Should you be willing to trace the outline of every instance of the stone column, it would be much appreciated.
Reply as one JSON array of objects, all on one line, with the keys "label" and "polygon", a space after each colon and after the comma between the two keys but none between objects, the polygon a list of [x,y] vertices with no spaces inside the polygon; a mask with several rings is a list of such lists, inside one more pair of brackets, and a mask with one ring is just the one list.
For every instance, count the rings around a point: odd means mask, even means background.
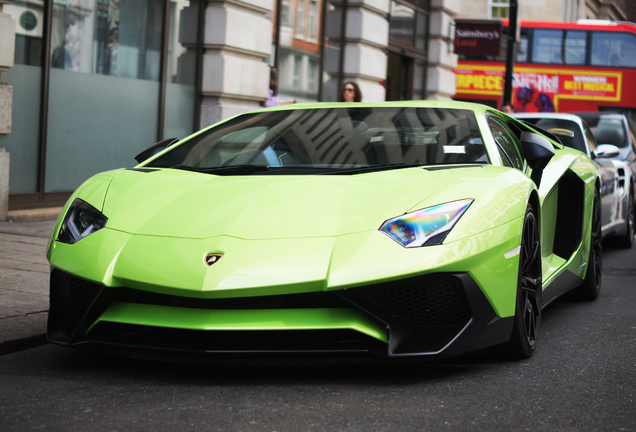
[{"label": "stone column", "polygon": [[[9,14],[3,13],[3,5],[11,3],[9,0],[0,0],[0,78],[2,73],[7,71],[14,65],[15,35],[15,22]],[[8,83],[0,79],[0,139],[5,137],[11,133],[12,93],[13,89]],[[9,173],[9,155],[4,148],[0,147],[0,221],[6,221],[7,217],[8,207]]]},{"label": "stone column", "polygon": [[[390,8],[390,0],[349,0],[347,9],[344,51],[343,81],[351,80],[357,83],[363,95],[363,102],[379,102],[384,101],[386,92],[383,83],[386,78],[389,29],[388,19]],[[325,101],[337,101],[339,65],[340,53],[339,49],[326,50],[325,72],[330,77],[325,84]],[[330,46],[339,47],[341,42],[340,33],[342,14],[342,4],[333,2],[334,8],[327,16],[327,35],[330,39]]]},{"label": "stone column", "polygon": [[429,60],[427,74],[427,99],[436,99],[449,100],[456,93],[456,77],[453,71],[457,65],[457,56],[452,52],[451,35],[452,32],[451,25],[453,19],[461,8],[461,0],[431,0],[429,47]]},{"label": "stone column", "polygon": [[214,0],[207,3],[205,20],[201,112],[201,126],[205,127],[219,121],[247,111],[260,108],[262,102],[268,97],[270,69],[267,61],[272,52],[272,22],[271,18],[274,0]]}]

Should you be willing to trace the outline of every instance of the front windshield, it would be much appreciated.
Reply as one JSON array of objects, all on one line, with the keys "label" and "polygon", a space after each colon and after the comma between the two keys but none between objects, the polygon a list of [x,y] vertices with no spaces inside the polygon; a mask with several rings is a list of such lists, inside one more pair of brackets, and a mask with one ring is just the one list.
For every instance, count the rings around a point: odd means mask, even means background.
[{"label": "front windshield", "polygon": [[587,116],[583,117],[590,128],[598,144],[611,144],[623,148],[628,146],[627,132],[626,127],[621,117],[614,115],[600,115],[596,116]]},{"label": "front windshield", "polygon": [[489,163],[473,111],[457,109],[385,107],[349,107],[271,111],[243,115],[215,127],[174,148],[145,166],[175,168],[216,173],[236,167],[262,167],[258,172],[266,173],[272,168],[283,174],[288,167],[290,173],[335,172],[360,168],[450,164]]}]

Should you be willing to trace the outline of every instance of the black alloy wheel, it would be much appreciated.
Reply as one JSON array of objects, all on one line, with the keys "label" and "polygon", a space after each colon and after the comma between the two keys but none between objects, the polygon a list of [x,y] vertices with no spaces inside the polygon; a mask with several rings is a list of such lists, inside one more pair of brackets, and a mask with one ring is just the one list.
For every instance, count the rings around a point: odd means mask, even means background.
[{"label": "black alloy wheel", "polygon": [[536,348],[538,331],[541,315],[542,275],[540,239],[536,215],[531,205],[528,205],[524,221],[519,258],[519,276],[517,290],[517,296],[513,329],[510,341],[502,345],[497,351],[508,357],[522,359],[532,356]]},{"label": "black alloy wheel", "polygon": [[600,294],[602,278],[602,247],[601,212],[599,193],[595,188],[591,228],[591,235],[588,260],[586,274],[584,282],[573,292],[578,299],[590,301],[595,300]]}]

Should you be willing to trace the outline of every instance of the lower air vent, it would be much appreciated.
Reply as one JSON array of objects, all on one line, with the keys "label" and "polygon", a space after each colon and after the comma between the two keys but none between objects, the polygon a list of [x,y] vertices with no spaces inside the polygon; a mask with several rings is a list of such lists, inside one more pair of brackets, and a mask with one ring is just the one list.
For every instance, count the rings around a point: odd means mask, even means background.
[{"label": "lower air vent", "polygon": [[436,274],[379,284],[369,287],[357,288],[350,291],[368,300],[384,310],[416,327],[423,328],[461,328],[469,321],[471,314],[460,280],[450,275]]},{"label": "lower air vent", "polygon": [[102,286],[94,284],[72,276],[58,270],[52,270],[50,280],[50,300],[52,308],[55,307],[65,318],[82,319],[102,289]]}]

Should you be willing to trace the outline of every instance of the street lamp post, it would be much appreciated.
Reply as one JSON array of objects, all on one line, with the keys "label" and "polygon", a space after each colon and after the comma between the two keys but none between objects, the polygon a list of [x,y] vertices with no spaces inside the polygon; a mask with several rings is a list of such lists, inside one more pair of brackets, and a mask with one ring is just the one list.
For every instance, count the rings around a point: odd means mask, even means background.
[{"label": "street lamp post", "polygon": [[517,29],[518,25],[517,21],[518,9],[518,4],[517,0],[510,0],[509,7],[508,43],[507,46],[505,75],[504,88],[503,105],[512,103],[512,86],[514,62],[518,32]]}]

